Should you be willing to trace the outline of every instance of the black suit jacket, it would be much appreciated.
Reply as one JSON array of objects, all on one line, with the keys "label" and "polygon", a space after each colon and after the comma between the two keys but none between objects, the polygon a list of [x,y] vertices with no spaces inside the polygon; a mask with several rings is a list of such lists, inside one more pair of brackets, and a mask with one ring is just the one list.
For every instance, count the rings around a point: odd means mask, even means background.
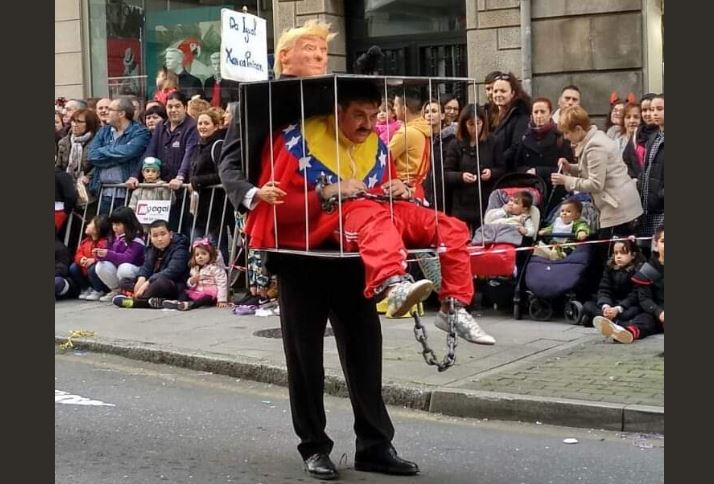
[{"label": "black suit jacket", "polygon": [[[220,105],[225,108],[228,103],[239,100],[239,82],[226,79],[220,79]],[[204,95],[205,99],[211,102],[213,97],[213,90],[215,83],[215,76],[208,77],[204,84]]]},{"label": "black suit jacket", "polygon": [[193,96],[197,94],[203,96],[204,94],[202,84],[199,78],[196,77],[184,70],[181,74],[178,75],[179,81],[179,90],[185,94],[189,99]]}]

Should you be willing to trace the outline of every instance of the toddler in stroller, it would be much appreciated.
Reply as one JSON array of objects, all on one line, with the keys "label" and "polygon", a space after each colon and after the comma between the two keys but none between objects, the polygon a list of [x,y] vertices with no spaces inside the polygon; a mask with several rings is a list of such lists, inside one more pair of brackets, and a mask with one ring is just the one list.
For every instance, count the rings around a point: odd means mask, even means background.
[{"label": "toddler in stroller", "polygon": [[481,294],[483,299],[497,306],[507,306],[512,301],[520,300],[519,290],[526,253],[517,251],[518,247],[531,246],[540,223],[540,207],[544,203],[546,184],[540,177],[530,174],[510,174],[501,178],[490,195],[483,225],[476,230],[470,247],[472,275],[476,278],[477,294]]},{"label": "toddler in stroller", "polygon": [[[538,247],[528,261],[525,272],[525,284],[527,289],[529,314],[532,319],[540,321],[549,320],[553,314],[553,305],[565,299],[564,314],[568,321],[575,322],[580,320],[583,307],[579,300],[583,300],[584,293],[587,289],[587,280],[594,258],[594,252],[592,244],[568,245],[568,243],[584,241],[597,227],[597,212],[587,194],[579,194],[566,200],[549,215],[550,226],[538,233],[547,240],[556,241],[555,245]],[[566,232],[560,233],[554,230],[564,230],[559,227],[565,227]],[[568,213],[563,217],[563,211]]]}]

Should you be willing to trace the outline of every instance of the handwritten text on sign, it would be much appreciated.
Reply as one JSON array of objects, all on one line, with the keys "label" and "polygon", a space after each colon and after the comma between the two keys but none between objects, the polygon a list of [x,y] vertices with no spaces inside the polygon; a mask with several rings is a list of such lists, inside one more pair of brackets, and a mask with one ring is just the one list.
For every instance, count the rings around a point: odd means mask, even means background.
[{"label": "handwritten text on sign", "polygon": [[145,224],[149,224],[156,220],[164,220],[168,221],[169,219],[171,204],[171,200],[138,200],[135,213],[140,223]]},{"label": "handwritten text on sign", "polygon": [[267,40],[266,20],[250,14],[238,12],[223,8],[221,12],[221,57],[220,61],[222,78],[238,81],[256,81],[268,79]]}]

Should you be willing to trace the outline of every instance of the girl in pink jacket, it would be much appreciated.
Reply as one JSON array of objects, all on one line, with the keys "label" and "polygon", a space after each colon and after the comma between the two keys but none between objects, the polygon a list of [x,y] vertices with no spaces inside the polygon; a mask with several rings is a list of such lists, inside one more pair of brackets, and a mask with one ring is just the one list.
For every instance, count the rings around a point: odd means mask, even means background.
[{"label": "girl in pink jacket", "polygon": [[228,284],[225,266],[214,245],[206,237],[194,241],[192,245],[192,252],[189,264],[190,274],[185,292],[176,300],[167,300],[163,302],[163,307],[169,309],[176,309],[184,311],[199,307],[216,305],[220,308],[228,308]]}]

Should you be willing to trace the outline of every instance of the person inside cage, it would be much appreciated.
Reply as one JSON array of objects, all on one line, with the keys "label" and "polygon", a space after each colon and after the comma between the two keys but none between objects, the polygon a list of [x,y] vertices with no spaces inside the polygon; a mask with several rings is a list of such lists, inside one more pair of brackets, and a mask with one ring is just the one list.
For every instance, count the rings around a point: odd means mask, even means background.
[{"label": "person inside cage", "polygon": [[[365,266],[366,286],[363,293],[366,298],[388,299],[387,316],[400,317],[430,294],[433,284],[430,280],[411,281],[407,274],[407,247],[418,248],[437,247],[442,271],[441,307],[434,324],[442,330],[448,331],[447,313],[451,302],[456,304],[456,330],[458,335],[473,343],[494,344],[496,340],[482,329],[467,310],[474,293],[467,247],[470,232],[461,220],[441,214],[437,218],[433,211],[413,201],[413,190],[397,177],[386,147],[373,130],[382,97],[376,85],[368,80],[341,79],[337,83],[337,119],[334,114],[314,116],[274,132],[272,140],[272,156],[269,142],[263,149],[260,185],[275,179],[287,193],[284,204],[274,207],[260,203],[248,217],[247,231],[252,247],[261,249],[278,248],[309,250],[337,243],[349,251],[358,251]],[[334,233],[341,228],[341,241]]]}]

